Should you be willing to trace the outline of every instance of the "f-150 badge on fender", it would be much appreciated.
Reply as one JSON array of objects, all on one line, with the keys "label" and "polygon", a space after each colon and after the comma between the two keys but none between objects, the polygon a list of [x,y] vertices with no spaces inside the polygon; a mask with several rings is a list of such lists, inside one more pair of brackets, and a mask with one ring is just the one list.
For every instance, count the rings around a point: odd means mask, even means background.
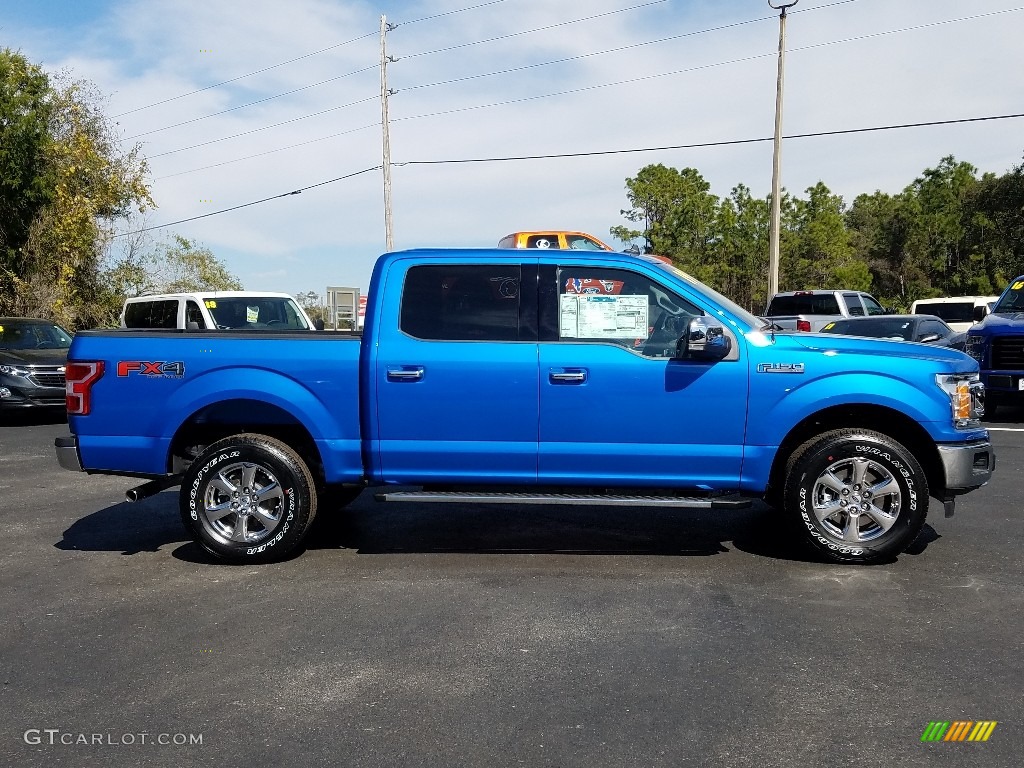
[{"label": "f-150 badge on fender", "polygon": [[757,365],[757,372],[762,373],[793,374],[805,374],[805,368],[804,363],[762,363]]}]

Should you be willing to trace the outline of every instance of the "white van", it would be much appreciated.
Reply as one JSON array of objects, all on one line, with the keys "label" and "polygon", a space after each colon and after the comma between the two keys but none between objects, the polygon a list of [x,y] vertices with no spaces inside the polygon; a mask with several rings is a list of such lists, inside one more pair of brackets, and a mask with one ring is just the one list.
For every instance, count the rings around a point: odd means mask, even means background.
[{"label": "white van", "polygon": [[923,299],[913,302],[910,310],[912,314],[925,314],[937,316],[946,322],[950,327],[959,332],[966,332],[974,323],[975,309],[979,307],[983,308],[982,316],[987,315],[1000,296],[961,296],[955,297]]},{"label": "white van", "polygon": [[245,291],[217,291],[207,292],[148,295],[126,299],[120,318],[122,328],[145,329],[159,328],[196,330],[213,329],[314,330],[314,324],[293,298],[284,293]]}]

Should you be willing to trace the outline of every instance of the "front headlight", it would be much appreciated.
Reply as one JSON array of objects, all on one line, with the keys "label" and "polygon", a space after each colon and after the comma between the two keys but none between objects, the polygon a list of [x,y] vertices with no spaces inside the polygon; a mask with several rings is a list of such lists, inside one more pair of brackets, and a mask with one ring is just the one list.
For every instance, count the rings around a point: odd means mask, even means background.
[{"label": "front headlight", "polygon": [[14,376],[27,376],[31,373],[29,369],[8,365],[0,365],[0,374],[4,374]]},{"label": "front headlight", "polygon": [[969,374],[936,374],[936,383],[950,398],[954,426],[958,429],[972,429],[980,426],[980,419],[984,414],[984,387],[977,372]]},{"label": "front headlight", "polygon": [[965,352],[981,364],[983,360],[985,348],[985,337],[978,335],[968,335],[965,344]]}]

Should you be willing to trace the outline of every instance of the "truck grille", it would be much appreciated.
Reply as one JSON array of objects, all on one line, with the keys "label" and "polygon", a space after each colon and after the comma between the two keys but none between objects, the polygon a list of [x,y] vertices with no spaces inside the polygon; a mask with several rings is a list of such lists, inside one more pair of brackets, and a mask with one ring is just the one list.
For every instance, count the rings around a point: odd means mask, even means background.
[{"label": "truck grille", "polygon": [[992,369],[997,370],[1024,370],[1024,336],[994,337],[992,344]]},{"label": "truck grille", "polygon": [[37,371],[32,373],[29,377],[37,386],[46,387],[65,388],[65,374],[56,372],[43,372]]}]

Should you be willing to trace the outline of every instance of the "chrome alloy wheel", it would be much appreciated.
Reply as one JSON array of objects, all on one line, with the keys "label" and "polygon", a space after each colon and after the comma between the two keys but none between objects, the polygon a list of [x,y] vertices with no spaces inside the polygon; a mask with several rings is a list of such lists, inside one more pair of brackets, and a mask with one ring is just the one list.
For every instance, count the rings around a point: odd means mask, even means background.
[{"label": "chrome alloy wheel", "polygon": [[842,541],[853,543],[871,541],[883,535],[896,522],[901,506],[901,491],[898,482],[889,470],[874,461],[861,457],[852,457],[837,461],[826,468],[814,484],[812,494],[813,512],[825,532]]},{"label": "chrome alloy wheel", "polygon": [[216,539],[246,544],[258,544],[271,536],[280,524],[285,508],[285,495],[276,477],[266,468],[250,462],[237,462],[221,469],[209,481],[203,495],[203,525]]}]

